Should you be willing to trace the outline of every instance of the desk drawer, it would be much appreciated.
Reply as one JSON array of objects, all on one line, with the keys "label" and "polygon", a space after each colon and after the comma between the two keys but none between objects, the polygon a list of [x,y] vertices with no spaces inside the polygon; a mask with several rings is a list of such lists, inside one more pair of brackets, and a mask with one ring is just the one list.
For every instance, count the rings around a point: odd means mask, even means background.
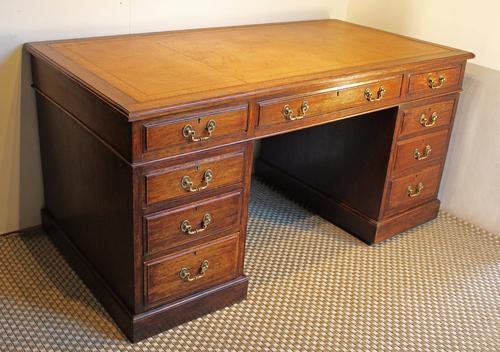
[{"label": "desk drawer", "polygon": [[391,182],[387,212],[393,212],[397,210],[402,210],[413,207],[419,204],[423,201],[436,197],[438,191],[441,172],[441,163],[424,169],[420,172],[399,178],[396,179]]},{"label": "desk drawer", "polygon": [[152,204],[185,196],[192,194],[200,194],[213,189],[238,183],[243,181],[244,176],[245,154],[241,151],[197,160],[192,162],[185,163],[160,170],[156,170],[145,176],[145,202],[147,206]]},{"label": "desk drawer", "polygon": [[150,306],[156,303],[170,301],[230,280],[236,277],[238,266],[238,244],[239,240],[238,233],[230,236],[198,246],[193,247],[188,250],[171,255],[145,264],[145,290],[146,304]]},{"label": "desk drawer", "polygon": [[145,216],[144,221],[145,227],[146,253],[152,255],[166,249],[189,243],[216,234],[221,234],[228,231],[234,232],[239,230],[240,224],[242,201],[242,191],[239,190],[234,192],[221,195],[179,207],[155,213]]},{"label": "desk drawer", "polygon": [[446,151],[448,139],[448,129],[445,130],[416,137],[406,140],[398,142],[396,148],[396,159],[394,169],[397,172],[413,167],[420,166],[429,162],[440,158],[444,156]]},{"label": "desk drawer", "polygon": [[247,126],[247,116],[248,112],[247,105],[241,105],[220,109],[216,109],[192,114],[175,119],[163,120],[147,123],[143,125],[144,131],[144,146],[145,152],[149,152],[167,148],[169,149],[167,155],[172,155],[193,150],[197,150],[220,143],[238,139],[246,134]]},{"label": "desk drawer", "polygon": [[263,126],[284,123],[289,123],[306,118],[329,113],[362,105],[375,105],[380,104],[387,100],[400,97],[401,93],[402,76],[398,76],[391,77],[370,82],[356,83],[354,87],[336,89],[325,93],[299,95],[291,97],[278,98],[259,102],[259,126]]},{"label": "desk drawer", "polygon": [[403,121],[399,137],[405,137],[413,134],[429,132],[440,127],[449,125],[451,120],[455,104],[455,97],[439,102],[409,108],[403,107],[402,111],[403,115]]},{"label": "desk drawer", "polygon": [[408,91],[410,95],[422,95],[439,94],[443,90],[456,90],[460,88],[462,65],[452,67],[429,71],[410,75],[409,80],[409,89]]}]

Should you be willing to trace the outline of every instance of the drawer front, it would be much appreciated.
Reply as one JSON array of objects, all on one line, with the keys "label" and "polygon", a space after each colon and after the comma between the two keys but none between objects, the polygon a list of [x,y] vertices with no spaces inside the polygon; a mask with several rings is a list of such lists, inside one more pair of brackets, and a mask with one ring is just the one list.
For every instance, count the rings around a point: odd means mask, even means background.
[{"label": "drawer front", "polygon": [[440,158],[444,156],[446,151],[448,139],[448,129],[441,131],[416,137],[406,140],[398,142],[396,148],[396,159],[394,169],[396,172],[404,170],[412,167],[416,167],[426,163]]},{"label": "drawer front", "polygon": [[222,142],[226,143],[234,139],[238,139],[245,135],[247,128],[247,116],[248,112],[247,105],[241,105],[239,106],[213,110],[182,117],[174,120],[153,122],[144,124],[144,148],[145,152],[155,151],[161,149],[168,148],[168,155],[176,154],[208,147]]},{"label": "drawer front", "polygon": [[239,230],[240,224],[242,201],[242,190],[221,195],[183,206],[145,216],[144,221],[145,225],[146,253],[151,255],[163,250],[181,245],[216,234],[222,234],[228,231],[234,232]]},{"label": "drawer front", "polygon": [[145,290],[146,304],[150,306],[156,303],[168,301],[199,291],[235,278],[237,274],[238,252],[238,235],[237,234],[194,247],[186,251],[180,252],[159,260],[145,264]]},{"label": "drawer front", "polygon": [[391,182],[390,193],[387,211],[392,212],[396,210],[403,210],[417,205],[426,200],[436,197],[439,187],[441,168],[441,164],[426,168],[420,172],[399,178],[396,179]]},{"label": "drawer front", "polygon": [[155,203],[193,194],[203,193],[220,187],[238,183],[242,181],[244,177],[244,166],[245,160],[243,151],[239,153],[225,154],[175,166],[145,176],[145,187],[146,191],[145,200],[146,205],[150,205]]},{"label": "drawer front", "polygon": [[400,137],[404,137],[412,134],[428,132],[440,127],[449,125],[453,114],[455,103],[455,98],[451,99],[431,104],[430,104],[409,108],[403,108],[403,120],[400,133]]},{"label": "drawer front", "polygon": [[342,89],[332,90],[327,93],[313,94],[306,94],[301,96],[280,98],[259,102],[259,126],[263,126],[284,123],[289,123],[307,118],[363,105],[371,106],[375,104],[380,104],[387,100],[400,97],[401,91],[402,76],[397,76],[379,80],[373,83],[361,83],[353,87]]},{"label": "drawer front", "polygon": [[416,94],[421,95],[439,94],[444,90],[455,90],[460,88],[461,73],[462,67],[461,65],[453,67],[441,69],[410,75],[409,82],[409,94],[412,95]]}]

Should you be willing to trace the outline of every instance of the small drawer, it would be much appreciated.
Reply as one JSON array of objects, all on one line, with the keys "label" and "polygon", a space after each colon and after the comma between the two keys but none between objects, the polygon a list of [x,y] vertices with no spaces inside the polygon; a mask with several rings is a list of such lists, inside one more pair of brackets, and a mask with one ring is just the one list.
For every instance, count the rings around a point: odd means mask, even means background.
[{"label": "small drawer", "polygon": [[352,84],[347,88],[333,89],[326,93],[310,94],[306,94],[292,97],[278,98],[259,102],[259,126],[263,126],[296,121],[306,118],[316,116],[363,105],[371,106],[374,104],[382,104],[387,100],[400,97],[401,93],[402,76],[396,76],[369,82],[364,82]]},{"label": "small drawer", "polygon": [[403,115],[402,126],[399,137],[405,137],[414,134],[432,131],[436,128],[449,125],[452,117],[455,103],[455,98],[452,99],[424,105],[408,108],[403,107],[402,111]]},{"label": "small drawer", "polygon": [[143,125],[144,133],[144,152],[150,152],[168,148],[167,155],[175,155],[181,153],[204,148],[218,144],[240,139],[246,134],[248,109],[246,105],[240,105],[231,107],[206,111],[188,115],[173,119],[163,120],[147,123]]},{"label": "small drawer", "polygon": [[235,278],[238,270],[239,236],[235,234],[230,236],[198,246],[193,247],[188,250],[174,254],[152,262],[145,263],[145,290],[146,304],[150,306],[160,302],[166,302],[199,291]]},{"label": "small drawer", "polygon": [[440,158],[444,156],[446,151],[448,139],[448,129],[445,130],[424,135],[398,142],[396,148],[396,158],[394,166],[394,170],[397,172],[413,167],[420,166],[429,162]]},{"label": "small drawer", "polygon": [[397,210],[403,210],[417,205],[426,200],[436,197],[439,187],[441,168],[441,163],[427,168],[417,173],[395,179],[391,183],[387,212],[393,212]]},{"label": "small drawer", "polygon": [[177,198],[192,194],[198,194],[224,186],[235,184],[243,181],[244,173],[245,156],[244,152],[235,152],[198,160],[191,162],[173,166],[165,169],[157,170],[145,176],[145,202],[147,206],[160,202]]},{"label": "small drawer", "polygon": [[445,90],[455,90],[460,88],[460,84],[462,67],[460,64],[459,66],[424,72],[423,73],[411,74],[409,78],[409,95],[425,95],[438,94]]},{"label": "small drawer", "polygon": [[146,253],[152,255],[166,249],[186,244],[190,242],[216,234],[222,234],[228,231],[232,232],[239,231],[241,214],[242,200],[242,190],[221,195],[183,206],[151,214],[144,217]]}]

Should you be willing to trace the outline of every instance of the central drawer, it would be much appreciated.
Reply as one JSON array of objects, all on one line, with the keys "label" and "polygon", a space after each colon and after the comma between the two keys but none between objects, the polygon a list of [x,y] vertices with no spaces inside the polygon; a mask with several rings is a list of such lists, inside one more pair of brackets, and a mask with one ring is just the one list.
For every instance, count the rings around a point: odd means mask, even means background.
[{"label": "central drawer", "polygon": [[186,250],[145,264],[145,292],[146,304],[150,306],[158,303],[172,300],[208,288],[235,278],[237,274],[239,248],[238,244],[239,240],[238,234],[234,234],[202,245],[192,247]]},{"label": "central drawer", "polygon": [[350,108],[366,105],[371,107],[382,104],[387,101],[401,96],[402,75],[370,81],[358,82],[346,85],[347,87],[333,88],[325,92],[308,93],[266,100],[258,103],[259,107],[259,126],[265,126],[283,123],[289,123],[311,117],[330,113]]}]

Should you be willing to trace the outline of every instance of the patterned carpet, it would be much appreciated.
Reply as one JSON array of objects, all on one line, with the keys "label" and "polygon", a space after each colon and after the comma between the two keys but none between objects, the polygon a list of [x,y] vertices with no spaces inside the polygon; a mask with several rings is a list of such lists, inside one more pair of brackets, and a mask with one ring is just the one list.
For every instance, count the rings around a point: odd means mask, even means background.
[{"label": "patterned carpet", "polygon": [[68,266],[45,235],[38,233],[15,235],[0,238],[0,351],[328,351],[500,351],[500,236],[486,232],[445,213],[441,213],[438,219],[378,245],[368,246],[259,182],[254,182],[252,191],[246,271],[250,278],[249,296],[246,301],[133,345],[129,343],[90,293]]}]

